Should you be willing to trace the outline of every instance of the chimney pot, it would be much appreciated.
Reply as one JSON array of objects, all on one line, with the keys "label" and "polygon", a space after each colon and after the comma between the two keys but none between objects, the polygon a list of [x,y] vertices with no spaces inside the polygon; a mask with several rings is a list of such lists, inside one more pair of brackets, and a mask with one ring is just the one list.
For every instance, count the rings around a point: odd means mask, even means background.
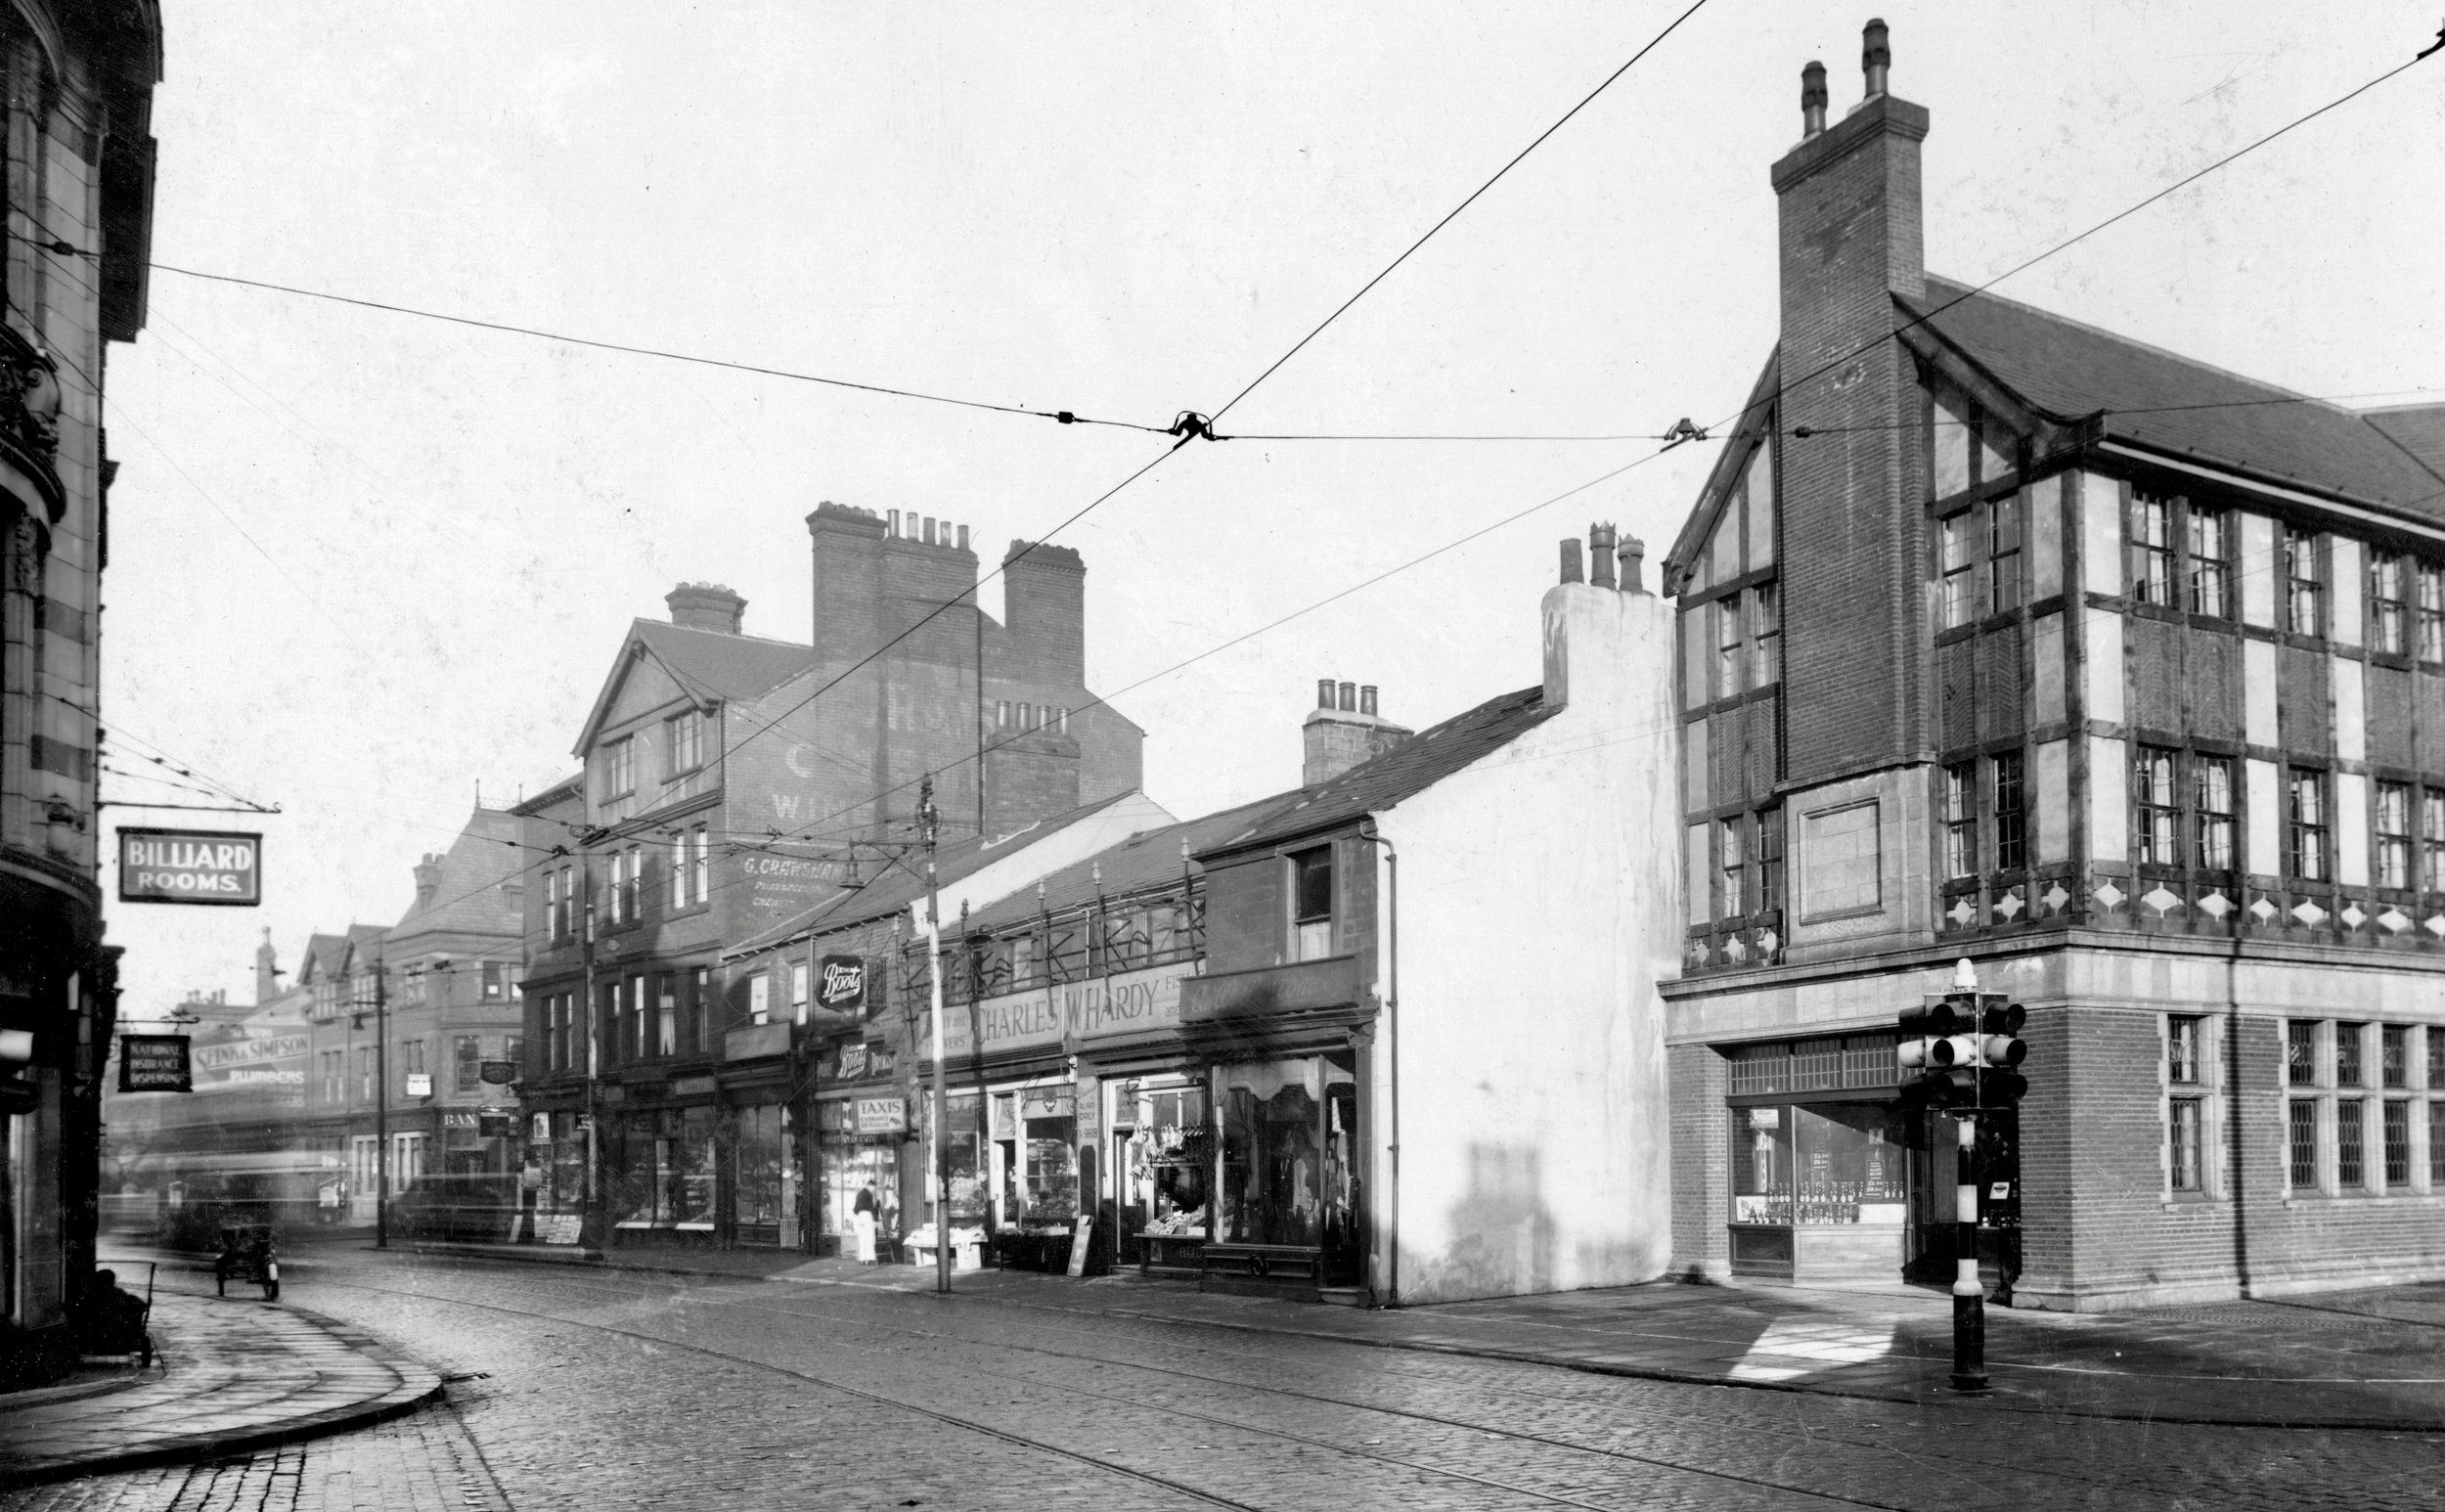
[{"label": "chimney pot", "polygon": [[1577,538],[1565,538],[1560,543],[1560,582],[1565,585],[1581,583],[1584,578],[1581,560],[1581,544]]},{"label": "chimney pot", "polygon": [[1611,589],[1615,586],[1615,560],[1616,529],[1611,523],[1591,523],[1589,535],[1592,572],[1591,580],[1594,587]]},{"label": "chimney pot", "polygon": [[1362,685],[1359,690],[1359,712],[1369,716],[1376,716],[1378,712],[1378,688],[1374,685]]},{"label": "chimney pot", "polygon": [[1355,711],[1356,706],[1356,685],[1350,682],[1343,682],[1338,685],[1338,708],[1344,711]]},{"label": "chimney pot", "polygon": [[1820,61],[1811,61],[1802,69],[1803,139],[1815,137],[1825,131],[1829,98],[1825,67]]},{"label": "chimney pot", "polygon": [[665,597],[672,624],[684,628],[712,631],[733,635],[740,634],[746,600],[725,585],[710,583],[682,583]]},{"label": "chimney pot", "polygon": [[957,527],[957,549],[964,551],[969,549],[968,531],[968,525],[962,524]]},{"label": "chimney pot", "polygon": [[1646,592],[1643,583],[1643,543],[1637,537],[1624,537],[1620,550],[1621,573],[1620,590],[1625,594],[1642,595]]},{"label": "chimney pot", "polygon": [[1331,709],[1336,705],[1335,681],[1329,677],[1318,681],[1318,708]]},{"label": "chimney pot", "polygon": [[1888,25],[1880,19],[1872,19],[1863,29],[1863,63],[1866,98],[1873,99],[1887,93],[1890,62],[1890,54]]},{"label": "chimney pot", "polygon": [[893,538],[899,537],[901,533],[901,511],[896,510],[887,511],[887,536]]},{"label": "chimney pot", "polygon": [[936,518],[929,516],[924,516],[922,527],[922,543],[930,546],[936,544]]}]

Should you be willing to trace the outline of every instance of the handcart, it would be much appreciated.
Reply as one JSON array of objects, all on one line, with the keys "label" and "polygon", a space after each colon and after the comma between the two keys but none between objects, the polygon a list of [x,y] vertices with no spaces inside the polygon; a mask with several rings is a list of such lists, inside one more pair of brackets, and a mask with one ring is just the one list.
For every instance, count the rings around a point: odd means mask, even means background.
[{"label": "handcart", "polygon": [[[81,1354],[134,1356],[140,1368],[152,1366],[156,1353],[149,1329],[157,1263],[147,1260],[112,1260],[106,1268],[98,1268],[76,1312]],[[117,1286],[118,1267],[144,1267],[148,1274],[142,1299]]]},{"label": "handcart", "polygon": [[233,1279],[262,1285],[265,1302],[277,1301],[280,1294],[280,1273],[270,1224],[259,1223],[224,1224],[220,1231],[221,1250],[215,1261],[216,1294],[225,1297],[228,1283]]}]

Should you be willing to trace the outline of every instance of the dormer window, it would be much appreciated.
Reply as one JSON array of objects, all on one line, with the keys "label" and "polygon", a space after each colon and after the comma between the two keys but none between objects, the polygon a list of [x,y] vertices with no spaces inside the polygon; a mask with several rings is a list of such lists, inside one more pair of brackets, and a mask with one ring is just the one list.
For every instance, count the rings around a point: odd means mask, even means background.
[{"label": "dormer window", "polygon": [[1333,869],[1329,845],[1289,857],[1292,879],[1292,924],[1294,958],[1300,961],[1319,959],[1333,954]]}]

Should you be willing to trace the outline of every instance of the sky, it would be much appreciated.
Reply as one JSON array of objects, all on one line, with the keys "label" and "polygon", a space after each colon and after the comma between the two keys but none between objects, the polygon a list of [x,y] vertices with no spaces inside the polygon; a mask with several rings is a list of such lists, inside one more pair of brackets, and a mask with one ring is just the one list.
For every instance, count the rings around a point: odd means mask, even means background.
[{"label": "sky", "polygon": [[[1614,520],[1662,557],[1713,455],[1646,441],[1400,442],[1252,440],[1309,434],[1646,435],[1737,413],[1775,334],[1773,161],[1798,141],[1800,68],[1825,61],[1837,113],[1858,100],[1861,5],[1712,0],[1228,413],[1216,444],[978,411],[512,335],[186,277],[183,268],[812,376],[1152,424],[1219,410],[1687,7],[1676,3],[809,6],[167,0],[150,326],[110,357],[108,424],[117,474],[102,652],[111,766],[162,776],[156,754],[282,814],[258,819],[110,809],[105,827],[190,819],[266,833],[260,911],[109,906],[131,1014],[216,988],[246,1001],[261,930],[292,970],[307,931],[398,919],[421,853],[447,848],[477,799],[502,806],[556,779],[633,617],[661,617],[676,583],[712,579],[745,595],[748,633],[804,641],[812,612],[805,515],[822,500],[969,523],[990,565],[1009,540],[1051,536],[1087,559],[1089,683],[1146,730],[1146,790],[1183,819],[1296,785],[1301,722],[1319,677],[1380,685],[1385,715],[1418,729],[1538,678],[1536,609],[1563,537]],[[2436,36],[2435,4],[1891,4],[1892,91],[1933,112],[1923,173],[1930,271],[1981,283],[2407,60]],[[2445,389],[2445,59],[2434,60],[1996,287],[1998,292],[2309,394],[2410,403]],[[1396,567],[1391,576],[1228,649],[1178,664]],[[206,800],[113,775],[106,800]],[[1163,463],[1072,524],[1060,523],[1159,455]]]}]

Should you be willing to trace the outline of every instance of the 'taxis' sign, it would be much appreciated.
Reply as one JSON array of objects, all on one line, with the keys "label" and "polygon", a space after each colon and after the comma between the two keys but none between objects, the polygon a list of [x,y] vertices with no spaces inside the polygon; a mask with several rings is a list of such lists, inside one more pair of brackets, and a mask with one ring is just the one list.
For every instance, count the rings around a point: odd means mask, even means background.
[{"label": "'taxis' sign", "polygon": [[119,834],[118,897],[120,901],[216,906],[259,906],[261,899],[260,878],[261,837],[260,833],[121,827]]}]

